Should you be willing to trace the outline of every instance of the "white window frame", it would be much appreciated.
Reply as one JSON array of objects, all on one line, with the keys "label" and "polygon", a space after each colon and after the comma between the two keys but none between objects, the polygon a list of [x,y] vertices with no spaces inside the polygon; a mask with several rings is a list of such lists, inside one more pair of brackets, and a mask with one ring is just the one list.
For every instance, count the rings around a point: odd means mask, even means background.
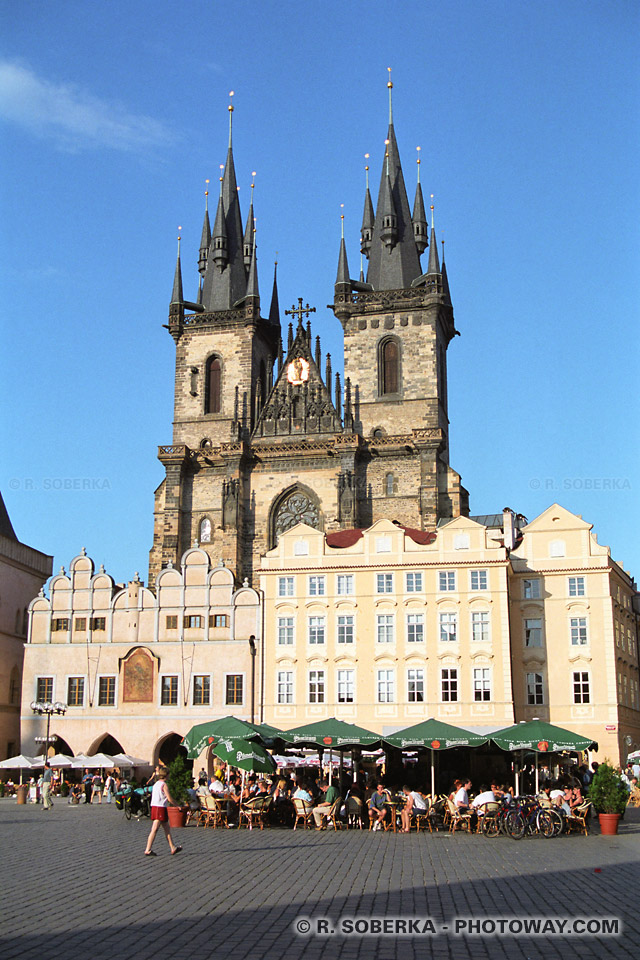
[{"label": "white window frame", "polygon": [[409,613],[406,618],[407,634],[407,643],[423,643],[425,639],[425,618],[423,613]]},{"label": "white window frame", "polygon": [[483,610],[474,610],[471,614],[471,638],[472,642],[491,643],[490,616],[490,612]]},{"label": "white window frame", "polygon": [[[486,591],[488,588],[488,573],[486,569],[470,570],[470,589],[472,592],[481,591]],[[474,578],[476,582],[474,583]]]},{"label": "white window frame", "polygon": [[483,703],[491,701],[492,687],[492,676],[491,667],[472,667],[472,674],[473,696],[474,703]]},{"label": "white window frame", "polygon": [[[213,686],[213,675],[210,673],[205,673],[201,674],[199,673],[193,675],[192,682],[192,700],[191,705],[195,707],[206,706],[211,706],[212,702]],[[197,677],[200,677],[208,680],[209,688],[209,696],[208,700],[201,703],[196,703],[195,696],[195,685]]]},{"label": "white window frame", "polygon": [[424,577],[422,571],[412,571],[407,573],[406,571],[405,582],[406,593],[421,593],[424,589]]},{"label": "white window frame", "polygon": [[336,574],[336,596],[352,596],[354,593],[354,574],[351,573],[347,574]]},{"label": "white window frame", "polygon": [[424,668],[417,668],[411,667],[407,669],[407,703],[425,703],[425,672]]},{"label": "white window frame", "polygon": [[[339,646],[352,646],[355,642],[355,616],[352,614],[338,614],[336,622],[336,641]],[[351,638],[350,640],[344,639],[340,639],[342,633],[345,637],[349,632],[350,627]],[[340,623],[341,620],[350,621],[350,623]]]},{"label": "white window frame", "polygon": [[[543,622],[541,617],[534,618],[525,618],[523,622],[523,628],[524,644],[526,648],[541,648],[543,645]],[[527,626],[534,623],[540,624],[536,627]],[[534,636],[534,631],[538,631],[538,634]]]},{"label": "white window frame", "polygon": [[[176,707],[180,706],[180,678],[179,674],[171,673],[161,673],[159,677],[159,707]],[[176,679],[176,699],[175,703],[164,703],[163,700],[164,680]]]},{"label": "white window frame", "polygon": [[50,698],[51,702],[55,702],[56,682],[56,675],[47,674],[45,675],[36,675],[34,679],[34,699],[37,701],[47,698],[38,698],[38,682],[40,681],[51,680],[51,685],[52,693]]},{"label": "white window frame", "polygon": [[572,646],[587,646],[589,642],[588,623],[588,617],[570,617],[570,641]]},{"label": "white window frame", "polygon": [[[96,679],[97,681],[96,687],[97,691],[97,706],[106,709],[113,709],[118,706],[119,678],[117,674],[109,673],[104,674],[98,674]],[[114,704],[100,704],[100,681],[104,679],[112,679],[115,681],[114,688]]]},{"label": "white window frame", "polygon": [[393,572],[378,572],[376,575],[376,593],[388,595],[393,593]]},{"label": "white window frame", "polygon": [[309,704],[322,704],[326,703],[326,672],[324,668],[318,669],[309,669],[308,674],[307,694]]},{"label": "white window frame", "polygon": [[439,642],[458,642],[458,612],[444,611],[439,614]]},{"label": "white window frame", "polygon": [[[324,646],[326,642],[326,618],[323,614],[322,616],[314,615],[308,617],[307,630],[307,640],[309,645],[314,646]],[[318,639],[319,632],[321,635],[321,639]]]},{"label": "white window frame", "polygon": [[376,643],[387,644],[391,644],[395,642],[395,614],[376,614]]},{"label": "white window frame", "polygon": [[456,592],[456,570],[442,570],[438,572],[438,592]]},{"label": "white window frame", "polygon": [[326,596],[326,575],[310,575],[308,578],[308,596],[315,597],[317,596],[322,597]]},{"label": "white window frame", "polygon": [[294,704],[294,671],[285,669],[276,671],[276,704],[281,705]]},{"label": "white window frame", "polygon": [[[65,676],[65,702],[68,708],[74,710],[72,709],[84,708],[87,701],[87,677],[84,675],[74,673]],[[69,704],[69,685],[72,680],[77,680],[82,681],[82,701],[79,703]]]},{"label": "white window frame", "polygon": [[291,576],[278,576],[277,581],[277,598],[289,598],[295,596],[295,577]]},{"label": "white window frame", "polygon": [[459,683],[458,668],[441,668],[440,675],[440,694],[442,703],[455,703],[459,702]]},{"label": "white window frame", "polygon": [[541,582],[540,578],[525,578],[523,581],[522,593],[523,599],[541,599]]},{"label": "white window frame", "polygon": [[395,703],[395,669],[378,669],[376,676],[376,703]]},{"label": "white window frame", "polygon": [[[245,705],[247,692],[246,675],[246,671],[233,671],[229,670],[223,674],[223,700],[225,706],[236,706],[240,707]],[[227,689],[227,679],[232,676],[237,676],[242,678],[242,700],[239,702],[230,703],[227,699],[228,690]]]},{"label": "white window frame", "polygon": [[591,684],[589,671],[572,671],[572,678],[573,700],[574,705],[591,704]]},{"label": "white window frame", "polygon": [[526,675],[526,690],[527,704],[531,706],[544,705],[544,674],[536,672],[528,672]]},{"label": "white window frame", "polygon": [[336,678],[337,700],[338,703],[355,703],[355,670],[350,668],[338,668]]},{"label": "white window frame", "polygon": [[[291,615],[284,615],[277,618],[277,642],[278,646],[293,646],[295,643],[295,617]],[[287,639],[282,639],[284,635]]]}]

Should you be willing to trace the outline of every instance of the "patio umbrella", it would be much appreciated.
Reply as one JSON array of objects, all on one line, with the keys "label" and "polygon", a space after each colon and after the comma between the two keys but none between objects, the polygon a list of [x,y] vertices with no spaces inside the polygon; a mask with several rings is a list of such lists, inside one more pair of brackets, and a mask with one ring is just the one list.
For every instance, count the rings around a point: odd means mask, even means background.
[{"label": "patio umbrella", "polygon": [[271,773],[276,769],[276,763],[273,758],[260,744],[239,738],[232,739],[221,739],[211,744],[211,752],[230,766],[238,768],[245,772]]},{"label": "patio umbrella", "polygon": [[[246,741],[263,740],[267,735],[263,725],[259,726],[239,719],[233,716],[222,718],[195,725],[182,740],[181,745],[187,749],[187,759],[196,759],[205,747],[213,744],[219,740],[232,740],[241,739]],[[275,728],[268,727],[277,734]]]},{"label": "patio umbrella", "polygon": [[531,720],[518,723],[490,734],[490,739],[501,749],[508,752],[527,750],[534,752],[535,756],[535,787],[537,792],[539,788],[538,777],[538,754],[566,751],[580,751],[598,749],[598,743],[589,738],[540,720]]},{"label": "patio umbrella", "polygon": [[73,763],[73,758],[62,754],[57,754],[49,758],[49,765],[53,768],[72,767]]},{"label": "patio umbrella", "polygon": [[452,749],[456,747],[479,747],[488,741],[488,736],[477,734],[433,718],[424,721],[385,737],[386,743],[402,750],[410,748],[426,748],[430,749],[431,767],[431,794],[435,797],[434,753],[443,750]]},{"label": "patio umbrella", "polygon": [[281,732],[280,736],[287,743],[319,749],[343,750],[361,747],[368,749],[375,749],[382,745],[382,739],[380,735],[360,727],[335,718],[324,719],[296,728]]},{"label": "patio umbrella", "polygon": [[38,762],[38,758],[30,757],[23,755],[18,755],[18,756],[6,759],[7,760],[0,761],[0,769],[20,769],[20,783],[22,783],[23,769],[34,769],[43,764]]},{"label": "patio umbrella", "polygon": [[124,753],[120,753],[112,756],[112,761],[115,766],[133,767],[146,766],[152,765],[148,761],[133,757]]},{"label": "patio umbrella", "polygon": [[72,767],[76,769],[82,767],[90,769],[109,768],[114,766],[113,758],[103,753],[99,753],[91,756],[80,754],[73,758]]}]

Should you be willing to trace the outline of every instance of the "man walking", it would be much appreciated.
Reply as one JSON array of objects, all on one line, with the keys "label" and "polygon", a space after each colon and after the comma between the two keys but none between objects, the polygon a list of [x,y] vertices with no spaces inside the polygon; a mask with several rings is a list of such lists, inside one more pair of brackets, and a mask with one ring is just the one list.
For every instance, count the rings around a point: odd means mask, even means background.
[{"label": "man walking", "polygon": [[52,771],[48,760],[46,761],[42,781],[42,796],[43,810],[49,810],[53,805],[50,794],[51,790]]}]

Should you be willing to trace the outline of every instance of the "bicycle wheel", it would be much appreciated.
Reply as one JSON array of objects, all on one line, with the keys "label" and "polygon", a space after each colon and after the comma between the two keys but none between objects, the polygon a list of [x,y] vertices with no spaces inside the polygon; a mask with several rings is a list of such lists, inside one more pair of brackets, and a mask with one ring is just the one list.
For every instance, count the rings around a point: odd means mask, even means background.
[{"label": "bicycle wheel", "polygon": [[497,817],[485,814],[485,815],[482,819],[482,834],[489,838],[493,838],[499,835],[500,829]]},{"label": "bicycle wheel", "polygon": [[540,810],[537,815],[536,820],[536,831],[546,838],[552,838],[555,834],[555,828],[553,819],[549,810]]},{"label": "bicycle wheel", "polygon": [[124,810],[125,816],[127,820],[131,820],[132,814],[132,810],[131,805],[130,798],[126,798],[124,804]]},{"label": "bicycle wheel", "polygon": [[520,812],[514,811],[508,814],[505,821],[505,830],[508,836],[517,840],[522,839],[525,833],[526,827],[526,822],[524,817]]},{"label": "bicycle wheel", "polygon": [[564,819],[562,815],[558,810],[551,809],[547,811],[552,821],[554,829],[554,837],[559,836],[563,832],[564,828]]}]

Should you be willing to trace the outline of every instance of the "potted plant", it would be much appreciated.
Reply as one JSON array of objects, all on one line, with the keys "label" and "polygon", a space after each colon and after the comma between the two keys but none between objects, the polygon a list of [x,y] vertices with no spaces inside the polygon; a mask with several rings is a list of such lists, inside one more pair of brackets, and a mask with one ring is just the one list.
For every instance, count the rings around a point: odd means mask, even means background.
[{"label": "potted plant", "polygon": [[192,776],[192,770],[188,769],[182,756],[178,755],[169,766],[166,781],[169,793],[178,806],[169,806],[167,811],[170,827],[181,827],[185,826],[187,814],[189,809],[188,802],[188,790],[191,786]]},{"label": "potted plant", "polygon": [[599,818],[601,833],[605,835],[615,835],[618,831],[618,824],[620,817],[624,812],[628,801],[628,792],[623,780],[611,765],[606,761],[600,764],[589,787],[588,795]]}]

